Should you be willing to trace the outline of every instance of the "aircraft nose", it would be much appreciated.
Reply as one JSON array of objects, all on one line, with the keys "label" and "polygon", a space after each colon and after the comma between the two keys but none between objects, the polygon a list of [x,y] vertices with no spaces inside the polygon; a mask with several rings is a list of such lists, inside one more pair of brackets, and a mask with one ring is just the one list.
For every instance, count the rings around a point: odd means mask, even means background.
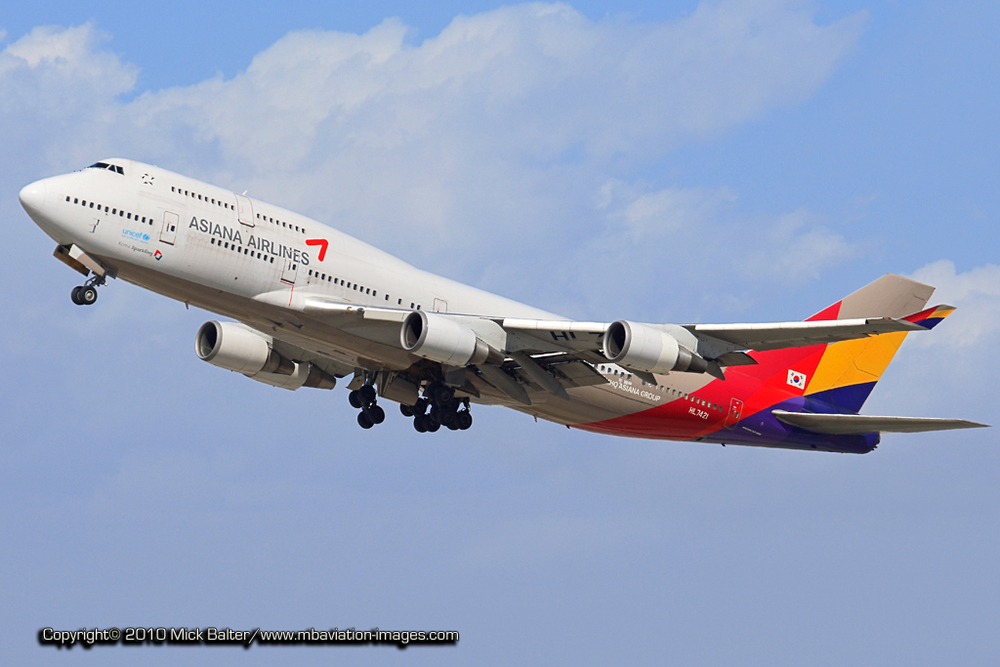
[{"label": "aircraft nose", "polygon": [[37,181],[24,187],[19,194],[19,200],[23,208],[30,214],[39,212],[44,204],[46,189],[43,181]]}]

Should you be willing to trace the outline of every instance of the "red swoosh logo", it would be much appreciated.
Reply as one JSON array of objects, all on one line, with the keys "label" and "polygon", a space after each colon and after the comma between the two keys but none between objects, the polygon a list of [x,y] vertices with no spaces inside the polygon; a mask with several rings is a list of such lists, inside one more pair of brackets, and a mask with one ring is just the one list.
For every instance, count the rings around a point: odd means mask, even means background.
[{"label": "red swoosh logo", "polygon": [[324,261],[327,250],[329,244],[328,240],[324,239],[312,239],[304,241],[307,246],[320,246],[319,254],[318,255],[318,259],[320,262]]}]

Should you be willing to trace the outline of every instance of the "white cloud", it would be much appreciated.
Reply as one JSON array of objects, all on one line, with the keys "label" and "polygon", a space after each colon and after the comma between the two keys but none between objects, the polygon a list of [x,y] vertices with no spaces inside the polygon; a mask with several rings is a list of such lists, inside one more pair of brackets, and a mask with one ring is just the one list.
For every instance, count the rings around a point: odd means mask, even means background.
[{"label": "white cloud", "polygon": [[944,347],[954,351],[961,350],[978,354],[996,342],[1000,331],[1000,266],[989,264],[973,268],[963,273],[958,273],[954,261],[940,260],[917,270],[911,278],[937,287],[932,299],[932,305],[941,303],[956,306],[956,310],[939,329],[934,329],[932,342],[929,336],[920,338],[920,347]]},{"label": "white cloud", "polygon": [[909,277],[937,288],[928,305],[947,304],[956,307],[956,311],[931,331],[908,336],[872,398],[872,404],[866,411],[870,413],[960,417],[992,423],[997,421],[993,387],[995,382],[992,351],[1000,345],[1000,266],[989,264],[959,272],[951,260],[940,260],[922,267]]},{"label": "white cloud", "polygon": [[[734,259],[733,281],[772,280],[775,266],[783,275],[810,276],[842,259],[850,246],[838,235],[801,212],[789,213],[791,222],[759,221],[736,213],[736,193],[720,185],[685,187],[639,182],[629,175],[683,143],[703,140],[805,98],[817,89],[858,41],[864,14],[818,26],[808,5],[793,1],[730,0],[700,5],[689,17],[666,23],[592,22],[564,4],[525,4],[456,19],[437,36],[411,45],[408,27],[393,19],[361,35],[314,31],[292,32],[261,53],[239,75],[123,98],[134,91],[136,69],[100,48],[101,36],[94,26],[38,29],[4,48],[0,61],[0,120],[9,131],[0,140],[0,150],[26,156],[33,177],[80,166],[109,155],[131,156],[191,174],[306,213],[426,267],[522,299],[537,297],[538,278],[555,274],[546,306],[558,309],[578,291],[592,294],[572,306],[581,311],[590,298],[612,294],[591,271],[580,282],[578,261],[593,259],[601,266],[630,261],[653,275],[694,271]],[[812,261],[775,263],[760,253],[741,255],[736,251],[765,245]]]}]

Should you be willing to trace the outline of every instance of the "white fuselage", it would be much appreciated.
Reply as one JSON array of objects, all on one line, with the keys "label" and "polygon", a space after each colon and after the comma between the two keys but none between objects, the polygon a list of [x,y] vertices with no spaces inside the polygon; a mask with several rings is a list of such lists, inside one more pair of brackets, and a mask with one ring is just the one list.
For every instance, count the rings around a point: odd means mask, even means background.
[{"label": "white fuselage", "polygon": [[[421,310],[504,318],[566,319],[551,313],[424,271],[334,229],[294,212],[150,165],[116,158],[105,162],[112,168],[92,168],[32,183],[21,192],[22,203],[36,223],[61,246],[77,245],[108,268],[110,274],[177,300],[234,318],[307,352],[330,373],[342,376],[358,369],[406,369],[415,358],[400,348],[307,317],[300,306],[311,295],[358,306]],[[564,424],[584,424],[631,414],[670,402],[709,383],[710,377],[690,374],[671,374],[669,387],[644,386],[614,365],[594,366],[612,382],[570,390],[574,400],[547,404],[543,395],[529,407],[510,406]],[[502,402],[485,397],[481,402]]]}]

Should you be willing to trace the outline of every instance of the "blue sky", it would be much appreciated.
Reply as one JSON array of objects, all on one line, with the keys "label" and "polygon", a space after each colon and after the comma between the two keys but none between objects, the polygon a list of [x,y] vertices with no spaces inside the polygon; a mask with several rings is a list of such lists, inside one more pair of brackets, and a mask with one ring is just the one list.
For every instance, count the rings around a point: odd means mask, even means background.
[{"label": "blue sky", "polygon": [[[864,409],[869,414],[958,417],[998,424],[991,350],[1000,342],[1000,267],[997,263],[998,165],[997,9],[984,3],[731,1],[508,6],[483,3],[228,4],[49,3],[0,9],[0,204],[10,285],[2,298],[0,582],[5,626],[0,655],[15,663],[206,664],[311,663],[384,664],[989,664],[998,651],[998,470],[992,430],[885,437],[877,451],[862,457],[617,439],[566,430],[507,410],[478,408],[472,431],[422,436],[395,413],[370,433],[357,428],[344,391],[280,391],[201,363],[190,349],[196,329],[211,316],[118,282],[104,289],[97,308],[79,309],[68,301],[75,274],[51,259],[51,243],[16,203],[23,184],[115,155],[144,160],[301,211],[442,274],[571,316],[672,322],[781,320],[805,317],[888,271],[937,285],[935,300],[959,307],[935,332],[908,340]],[[75,649],[69,654],[36,645],[37,629],[85,625],[458,629],[463,639],[449,648]]]}]

